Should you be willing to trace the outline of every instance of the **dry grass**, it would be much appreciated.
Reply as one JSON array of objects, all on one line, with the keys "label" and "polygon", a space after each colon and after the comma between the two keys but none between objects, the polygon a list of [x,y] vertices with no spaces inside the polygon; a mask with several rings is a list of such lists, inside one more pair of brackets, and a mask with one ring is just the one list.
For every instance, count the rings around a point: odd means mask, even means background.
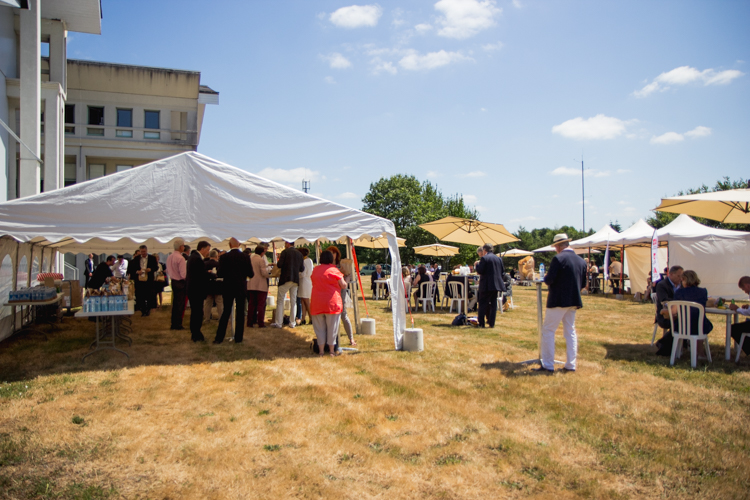
[{"label": "dry grass", "polygon": [[[748,498],[750,490],[750,411],[750,376],[746,362],[740,367],[723,361],[723,323],[717,322],[712,345],[715,363],[692,370],[686,360],[671,369],[666,358],[655,358],[649,345],[653,306],[588,297],[578,317],[580,352],[578,373],[536,376],[516,362],[534,357],[537,350],[534,291],[516,289],[517,309],[499,318],[495,330],[449,327],[452,314],[415,314],[417,326],[424,328],[426,352],[395,352],[385,302],[369,303],[371,316],[377,318],[378,336],[357,338],[361,351],[334,359],[314,357],[309,350],[312,328],[247,330],[244,345],[194,345],[187,332],[168,331],[168,309],[146,318],[134,317],[135,332],[130,361],[118,353],[98,353],[80,363],[93,335],[93,323],[66,318],[64,330],[45,342],[30,336],[0,343],[0,400],[0,498],[475,498],[549,497],[570,498]],[[212,339],[216,323],[203,329]],[[563,342],[558,342],[558,359],[564,355]]]}]

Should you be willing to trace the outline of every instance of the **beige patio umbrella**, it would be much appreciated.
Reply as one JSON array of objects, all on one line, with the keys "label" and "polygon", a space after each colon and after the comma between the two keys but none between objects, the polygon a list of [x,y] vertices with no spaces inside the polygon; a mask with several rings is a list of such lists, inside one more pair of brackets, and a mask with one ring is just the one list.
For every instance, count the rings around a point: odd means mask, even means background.
[{"label": "beige patio umbrella", "polygon": [[445,257],[446,256],[451,256],[455,255],[459,253],[459,248],[457,247],[439,244],[430,244],[432,245],[427,245],[412,247],[416,254]]},{"label": "beige patio umbrella", "polygon": [[475,245],[480,246],[486,243],[497,245],[520,240],[513,235],[502,225],[455,217],[447,217],[442,219],[424,224],[418,226],[433,234],[440,240]]},{"label": "beige patio umbrella", "polygon": [[[365,235],[361,237],[354,241],[354,246],[373,249],[385,249],[389,248],[387,238],[384,236],[373,237]],[[405,239],[396,237],[397,241],[398,247],[406,247]]]},{"label": "beige patio umbrella", "polygon": [[725,223],[750,224],[750,188],[685,195],[662,199],[661,204],[653,210],[658,211],[681,214],[685,214],[696,217],[700,217],[718,221]]},{"label": "beige patio umbrella", "polygon": [[520,249],[511,249],[501,254],[502,257],[521,257],[533,255],[533,252],[528,251]]}]

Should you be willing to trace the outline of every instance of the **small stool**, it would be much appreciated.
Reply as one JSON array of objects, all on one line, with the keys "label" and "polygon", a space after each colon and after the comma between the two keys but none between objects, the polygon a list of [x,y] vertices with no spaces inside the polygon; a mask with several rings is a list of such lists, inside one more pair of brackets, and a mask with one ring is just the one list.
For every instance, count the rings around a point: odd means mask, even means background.
[{"label": "small stool", "polygon": [[419,328],[410,328],[405,330],[403,342],[403,351],[419,352],[424,350],[423,335],[423,330]]},{"label": "small stool", "polygon": [[376,323],[375,319],[371,318],[365,318],[361,320],[361,334],[366,335],[376,335]]}]

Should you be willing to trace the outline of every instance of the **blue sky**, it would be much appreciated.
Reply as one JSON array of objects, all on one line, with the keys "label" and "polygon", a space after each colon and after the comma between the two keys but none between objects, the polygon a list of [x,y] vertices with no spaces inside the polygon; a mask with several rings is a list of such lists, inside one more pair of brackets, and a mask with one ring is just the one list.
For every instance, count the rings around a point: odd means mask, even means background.
[{"label": "blue sky", "polygon": [[103,0],[102,36],[71,34],[68,57],[202,71],[202,83],[220,91],[220,105],[208,107],[198,152],[299,188],[303,175],[312,180],[312,193],[359,209],[371,182],[400,172],[435,182],[445,195],[459,193],[480,211],[481,220],[505,224],[508,229],[581,225],[581,154],[586,166],[586,227],[598,229],[612,219],[626,226],[649,214],[662,197],[726,177],[750,177],[750,29],[750,1],[624,1],[449,0],[354,3],[343,1],[130,1]]}]

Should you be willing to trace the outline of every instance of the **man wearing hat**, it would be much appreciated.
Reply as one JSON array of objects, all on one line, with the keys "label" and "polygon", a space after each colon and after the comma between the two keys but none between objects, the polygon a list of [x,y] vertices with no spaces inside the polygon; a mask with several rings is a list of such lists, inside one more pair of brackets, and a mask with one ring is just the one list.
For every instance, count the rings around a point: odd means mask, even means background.
[{"label": "man wearing hat", "polygon": [[586,263],[569,246],[570,239],[565,233],[554,235],[552,244],[558,254],[553,258],[544,280],[549,289],[547,298],[546,311],[542,330],[541,367],[537,371],[554,372],[555,330],[562,321],[567,350],[567,358],[563,371],[576,371],[577,339],[575,328],[575,317],[577,309],[582,307],[581,291],[586,285]]}]

